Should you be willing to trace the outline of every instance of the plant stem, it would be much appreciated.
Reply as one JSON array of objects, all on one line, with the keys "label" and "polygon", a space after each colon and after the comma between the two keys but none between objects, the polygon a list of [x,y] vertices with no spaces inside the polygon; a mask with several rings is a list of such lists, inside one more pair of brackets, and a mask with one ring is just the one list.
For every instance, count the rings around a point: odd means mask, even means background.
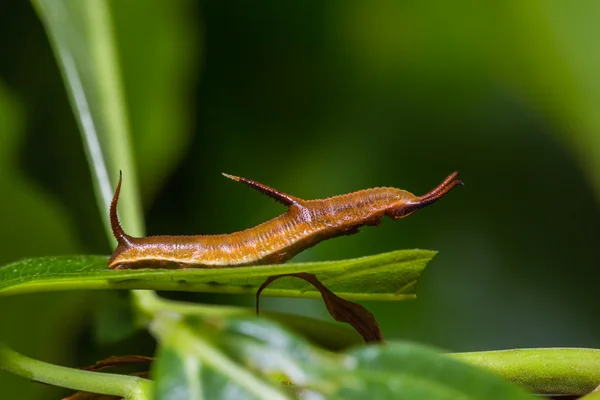
[{"label": "plant stem", "polygon": [[34,381],[76,390],[123,397],[127,399],[146,399],[150,389],[151,382],[145,379],[133,376],[94,372],[60,366],[33,359],[16,352],[0,342],[0,368],[12,373]]},{"label": "plant stem", "polygon": [[460,353],[450,354],[455,358],[478,366],[500,375],[507,379],[524,386],[533,393],[544,394],[553,394],[584,395],[594,390],[600,383],[600,350],[596,349],[572,348],[541,348],[539,349],[522,349],[482,352]]}]

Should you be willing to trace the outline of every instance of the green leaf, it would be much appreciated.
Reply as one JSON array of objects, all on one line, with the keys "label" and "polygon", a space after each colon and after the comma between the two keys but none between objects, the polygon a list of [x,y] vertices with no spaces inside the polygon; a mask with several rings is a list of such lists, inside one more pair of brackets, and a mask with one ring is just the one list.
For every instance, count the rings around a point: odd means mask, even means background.
[{"label": "green leaf", "polygon": [[581,397],[580,400],[600,400],[600,391],[598,391],[594,390],[594,391],[590,393],[585,396]]},{"label": "green leaf", "polygon": [[355,365],[352,369],[356,375],[362,376],[366,383],[363,387],[344,388],[337,392],[343,399],[360,399],[368,393],[374,398],[383,399],[434,399],[533,399],[523,389],[483,370],[453,360],[432,349],[410,343],[394,343],[386,346],[370,346],[356,349],[348,353],[354,357]]},{"label": "green leaf", "polygon": [[152,374],[159,378],[155,380],[155,388],[154,399],[178,400],[199,399],[218,399],[253,400],[258,398],[245,390],[233,380],[230,380],[204,365],[189,349],[185,349],[175,343],[170,343],[159,347]]},{"label": "green leaf", "polygon": [[[403,300],[415,297],[415,285],[426,265],[437,252],[425,250],[402,250],[382,254],[352,259],[336,261],[211,269],[190,269],[168,270],[151,269],[131,270],[108,270],[106,256],[80,256],[46,257],[23,260],[0,267],[0,295],[34,292],[82,289],[145,289],[226,293],[253,294],[268,276],[302,272],[316,274],[320,281],[336,294],[350,300]],[[320,298],[320,293],[310,284],[294,278],[281,278],[264,291],[265,295],[285,297]]]},{"label": "green leaf", "polygon": [[[198,361],[192,362],[189,357],[194,357],[223,379],[211,381],[219,391],[210,393],[226,399],[247,398],[275,398],[260,395],[267,392],[265,385],[276,391],[274,396],[291,396],[305,398],[321,396],[330,399],[362,399],[366,398],[389,399],[533,399],[524,390],[488,372],[458,361],[429,348],[410,343],[395,343],[362,347],[343,353],[331,353],[315,347],[304,340],[267,320],[253,318],[185,317],[164,313],[157,313],[151,329],[162,345],[152,375],[157,386],[164,380],[166,386],[175,379],[179,382],[178,391],[184,386],[197,391],[210,385],[207,376],[198,372]],[[179,376],[184,375],[186,379],[174,377],[172,371],[177,371]],[[161,398],[170,398],[171,393],[164,391]],[[258,386],[263,387],[264,392],[252,392]]]},{"label": "green leaf", "polygon": [[412,343],[390,343],[386,345],[374,345],[353,349],[341,355],[321,351],[269,322],[244,319],[229,319],[222,327],[229,334],[220,338],[220,347],[228,348],[231,357],[264,373],[273,374],[278,370],[282,376],[289,377],[296,386],[305,387],[323,394],[328,398],[341,399],[361,399],[365,398],[390,399],[527,399],[531,398],[521,389],[486,371],[458,362],[432,349]]},{"label": "green leaf", "polygon": [[137,235],[143,234],[144,226],[138,194],[136,174],[130,142],[129,126],[116,49],[109,6],[106,1],[51,0],[32,0],[45,27],[63,76],[74,113],[80,128],[84,145],[93,176],[93,181],[104,224],[109,240],[113,240],[108,219],[108,211],[113,189],[110,183],[111,179],[116,180],[119,168],[126,171],[130,189],[124,192],[121,210],[126,217],[123,222],[129,231]]},{"label": "green leaf", "polygon": [[243,400],[247,399],[284,400],[291,398],[266,379],[255,374],[229,357],[222,349],[215,346],[211,341],[210,333],[215,333],[214,327],[203,334],[196,335],[193,330],[194,325],[181,320],[177,314],[159,312],[151,327],[160,344],[156,360],[153,364],[152,375],[156,386],[154,400],[189,399],[222,399]]},{"label": "green leaf", "polygon": [[154,390],[154,399],[169,398],[176,400],[194,399],[205,398],[201,395],[202,389],[198,378],[201,371],[201,364],[195,357],[191,356],[185,352],[180,352],[175,348],[168,346],[161,346],[157,354],[158,359],[154,362],[152,375],[161,377],[161,379],[156,380]]}]

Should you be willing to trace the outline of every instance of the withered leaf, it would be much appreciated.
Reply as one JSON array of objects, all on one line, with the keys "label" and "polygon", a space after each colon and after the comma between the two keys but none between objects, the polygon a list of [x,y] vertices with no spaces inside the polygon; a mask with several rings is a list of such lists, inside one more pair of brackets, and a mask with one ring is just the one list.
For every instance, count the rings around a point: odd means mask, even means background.
[{"label": "withered leaf", "polygon": [[124,356],[111,356],[96,363],[92,365],[85,367],[80,369],[91,371],[99,371],[104,369],[111,368],[124,365],[137,364],[148,364],[154,361],[153,357],[142,356],[136,355],[128,355]]},{"label": "withered leaf", "polygon": [[383,336],[378,324],[371,312],[361,305],[344,299],[336,295],[317,279],[315,275],[307,273],[295,273],[293,274],[284,274],[269,277],[258,289],[256,295],[256,312],[259,313],[259,300],[261,292],[274,281],[283,277],[294,277],[302,279],[313,285],[321,294],[327,308],[330,314],[336,321],[348,323],[360,334],[366,342],[383,342]]}]

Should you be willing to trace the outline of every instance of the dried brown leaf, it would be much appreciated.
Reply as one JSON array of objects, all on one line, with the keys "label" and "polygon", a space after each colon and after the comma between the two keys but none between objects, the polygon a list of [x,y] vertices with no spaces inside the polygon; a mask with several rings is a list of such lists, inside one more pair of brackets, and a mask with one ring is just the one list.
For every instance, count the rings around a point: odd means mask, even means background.
[{"label": "dried brown leaf", "polygon": [[85,367],[80,369],[91,371],[99,371],[104,369],[116,367],[124,365],[137,364],[148,364],[154,361],[154,357],[150,357],[135,355],[128,355],[124,356],[112,356],[102,360],[92,365]]},{"label": "dried brown leaf", "polygon": [[296,273],[271,276],[261,285],[256,294],[256,312],[259,313],[259,300],[261,292],[274,281],[283,277],[294,277],[302,279],[312,284],[321,294],[327,308],[330,314],[336,321],[348,323],[360,334],[366,342],[383,342],[383,337],[380,328],[372,313],[361,305],[344,299],[336,295],[317,279],[315,275],[307,273]]}]

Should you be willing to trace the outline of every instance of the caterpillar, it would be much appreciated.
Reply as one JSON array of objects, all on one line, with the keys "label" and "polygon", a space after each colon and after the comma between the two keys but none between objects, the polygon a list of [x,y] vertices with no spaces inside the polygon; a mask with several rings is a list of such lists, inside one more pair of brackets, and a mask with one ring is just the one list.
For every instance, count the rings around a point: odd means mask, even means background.
[{"label": "caterpillar", "polygon": [[118,244],[107,265],[112,269],[145,268],[215,268],[284,263],[300,252],[330,238],[359,233],[361,226],[378,226],[384,216],[396,220],[406,217],[438,200],[458,185],[463,185],[463,181],[456,179],[459,172],[454,172],[435,188],[422,196],[417,196],[407,191],[395,188],[383,187],[367,189],[323,199],[306,200],[293,196],[246,178],[224,174],[228,178],[253,188],[288,207],[287,212],[275,218],[251,228],[234,233],[213,235],[132,237],[124,232],[117,215],[117,206],[123,177],[121,173],[110,207],[110,219],[112,231]]}]

